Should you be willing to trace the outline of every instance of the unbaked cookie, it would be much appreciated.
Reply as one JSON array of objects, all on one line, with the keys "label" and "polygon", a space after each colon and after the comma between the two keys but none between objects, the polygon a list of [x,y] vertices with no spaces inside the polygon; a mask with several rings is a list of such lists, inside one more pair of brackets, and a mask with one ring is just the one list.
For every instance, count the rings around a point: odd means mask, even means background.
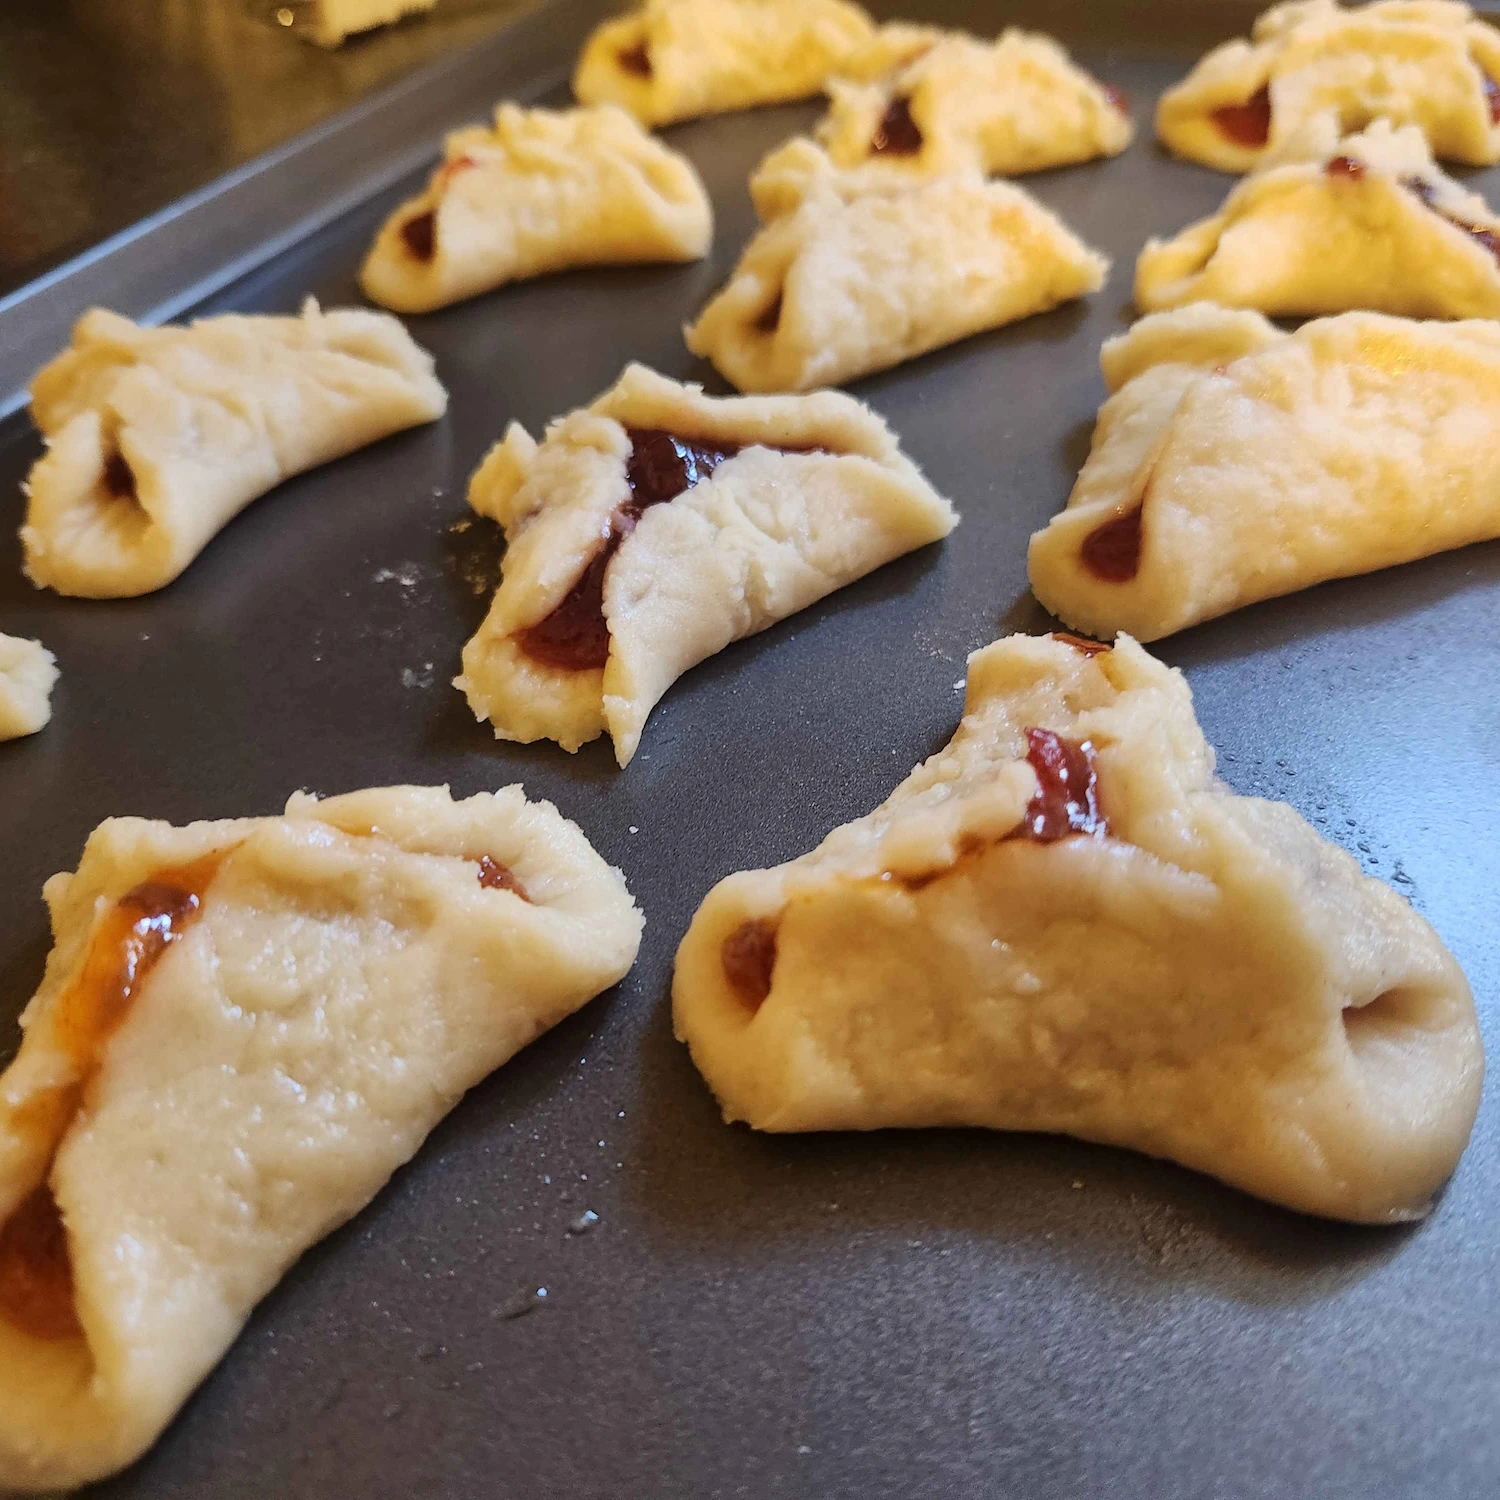
[{"label": "unbaked cookie", "polygon": [[26,574],[35,584],[85,598],[135,596],[157,590],[176,578],[236,512],[287,478],[403,429],[441,417],[448,399],[429,358],[393,317],[361,309],[322,311],[310,299],[300,317],[230,315],[205,319],[186,327],[144,328],[106,310],[89,311],[75,326],[71,347],[38,372],[31,387],[31,412],[49,447],[28,476],[29,504],[21,536]]},{"label": "unbaked cookie", "polygon": [[1490,438],[1500,427],[1500,323],[1482,319],[1443,324],[1354,312],[1306,324],[1293,334],[1280,333],[1259,314],[1200,304],[1148,317],[1104,346],[1100,360],[1112,395],[1100,410],[1090,453],[1064,510],[1030,540],[1029,577],[1040,602],[1072,626],[1103,637],[1122,630],[1150,640],[1265,598],[1500,535],[1500,449]]},{"label": "unbaked cookie", "polygon": [[699,116],[800,99],[818,93],[846,58],[864,58],[877,33],[867,13],[847,0],[648,0],[639,10],[600,25],[587,40],[573,79],[574,93],[583,104],[615,103],[647,125],[658,126]]},{"label": "unbaked cookie", "polygon": [[361,271],[361,286],[372,299],[401,313],[426,312],[517,280],[567,268],[590,265],[695,260],[704,256],[712,239],[713,209],[692,164],[648,135],[627,113],[613,106],[557,112],[505,104],[497,108],[493,130],[475,126],[448,136],[443,161],[424,192],[397,209],[380,231]]},{"label": "unbaked cookie", "polygon": [[475,715],[506,740],[553,739],[570,751],[608,731],[622,767],[634,755],[648,714],[680,674],[735,640],[766,628],[900,555],[945,536],[958,520],[949,504],[932,490],[879,418],[851,397],[831,391],[806,396],[716,399],[634,364],[608,393],[550,425],[541,445],[514,423],[470,481],[470,504],[503,526],[508,542],[500,585],[486,619],[463,650],[462,688]]},{"label": "unbaked cookie", "polygon": [[837,166],[852,167],[874,162],[882,173],[895,177],[927,176],[973,165],[988,174],[1014,175],[1121,153],[1133,135],[1122,97],[1076,66],[1058,44],[1048,37],[1010,29],[991,44],[960,33],[947,34],[890,77],[872,85],[836,79],[828,85],[832,107],[816,133]]},{"label": "unbaked cookie", "polygon": [[1338,140],[1333,116],[1323,116],[1294,147],[1294,160],[1268,163],[1232,190],[1218,214],[1189,226],[1169,241],[1150,239],[1136,263],[1135,299],[1142,311],[1163,310],[1199,300],[1259,310],[1273,316],[1314,316],[1362,308],[1418,318],[1500,317],[1500,220],[1479,195],[1467,191],[1437,168],[1420,129],[1378,121],[1361,134]]},{"label": "unbaked cookie", "polygon": [[1229,172],[1248,172],[1319,115],[1331,110],[1344,132],[1359,130],[1379,118],[1421,128],[1437,156],[1476,165],[1500,161],[1500,31],[1476,19],[1469,6],[1449,0],[1386,0],[1345,10],[1332,0],[1297,0],[1269,9],[1255,24],[1252,41],[1234,40],[1205,55],[1185,80],[1162,95],[1157,112],[1157,134],[1173,152]]},{"label": "unbaked cookie", "polygon": [[1455,961],[1426,921],[1283,804],[1235,795],[1218,780],[1184,680],[1125,637],[1115,646],[1010,636],[971,657],[964,718],[949,746],[916,769],[882,806],[787,865],[729,876],[705,898],[676,956],[674,1026],[730,1119],[772,1132],[959,1126],[1059,1132],[1169,1158],[1301,1212],[1376,1224],[1420,1218],[1461,1157],[1477,1108],[1484,1062],[1471,993]]},{"label": "unbaked cookie", "polygon": [[[986,180],[976,168],[898,185],[872,179],[866,167],[839,174],[819,148],[804,140],[783,152],[774,179],[762,173],[755,186],[758,203],[785,209],[750,242],[729,281],[685,334],[690,351],[709,358],[742,391],[791,391],[838,384],[1100,289],[1109,261],[1083,244],[1055,216],[1016,184]],[[793,168],[792,155],[803,156],[801,176]]]},{"label": "unbaked cookie", "polygon": [[50,695],[58,676],[54,656],[37,641],[0,634],[0,740],[22,737],[38,731],[48,723],[51,716]]},{"label": "unbaked cookie", "polygon": [[622,878],[549,803],[527,803],[519,786],[454,803],[443,788],[393,787],[327,799],[294,795],[284,816],[172,825],[132,818],[107,820],[90,835],[77,871],[46,882],[55,943],[41,985],[23,1018],[24,1043],[0,1084],[0,1491],[72,1489],[135,1461],[230,1345],[252,1309],[303,1251],[362,1208],[465,1092],[535,1037],[627,973],[643,927]]}]

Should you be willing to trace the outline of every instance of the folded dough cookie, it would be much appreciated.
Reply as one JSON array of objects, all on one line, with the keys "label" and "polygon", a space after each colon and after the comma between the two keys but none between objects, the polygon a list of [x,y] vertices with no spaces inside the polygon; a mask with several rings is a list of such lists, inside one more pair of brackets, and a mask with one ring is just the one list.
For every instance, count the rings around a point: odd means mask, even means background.
[{"label": "folded dough cookie", "polygon": [[1144,312],[1172,308],[1197,300],[1257,309],[1273,316],[1306,317],[1364,308],[1403,316],[1449,318],[1500,317],[1500,220],[1479,195],[1468,192],[1437,168],[1419,128],[1378,121],[1363,133],[1338,140],[1333,116],[1324,116],[1310,131],[1297,160],[1267,164],[1237,186],[1216,215],[1189,226],[1169,241],[1149,240],[1136,263],[1135,301]]},{"label": "folded dough cookie", "polygon": [[1232,173],[1249,171],[1317,116],[1331,110],[1345,132],[1357,130],[1383,117],[1395,125],[1416,125],[1425,133],[1435,155],[1478,166],[1500,161],[1500,31],[1476,18],[1469,6],[1449,0],[1386,0],[1345,10],[1333,0],[1295,0],[1268,10],[1256,21],[1251,42],[1236,39],[1207,54],[1184,80],[1161,96],[1157,112],[1157,134],[1174,153]]},{"label": "folded dough cookie", "polygon": [[71,346],[34,376],[30,411],[49,448],[28,476],[29,505],[21,535],[26,575],[37,585],[82,597],[125,597],[153,592],[175,579],[235,513],[285,479],[398,431],[442,416],[448,399],[429,358],[393,317],[361,309],[321,310],[310,300],[299,317],[229,315],[204,319],[185,327],[144,328],[101,308],[86,313],[75,326]]},{"label": "folded dough cookie", "polygon": [[1100,360],[1112,395],[1100,410],[1091,450],[1065,509],[1031,539],[1028,572],[1038,600],[1071,626],[1105,638],[1120,630],[1151,640],[1253,602],[1500,535],[1500,451],[1491,438],[1500,427],[1500,325],[1492,321],[1413,322],[1371,313],[1346,313],[1282,334],[1258,314],[1197,305],[1151,316],[1104,346]]},{"label": "folded dough cookie", "polygon": [[423,193],[400,206],[381,229],[361,271],[361,286],[370,298],[404,314],[429,311],[511,282],[570,267],[606,264],[691,261],[704,256],[712,238],[712,207],[693,165],[648,135],[627,113],[612,106],[555,112],[503,104],[496,111],[494,128],[473,127],[448,136],[443,161]]},{"label": "folded dough cookie", "polygon": [[1047,37],[1010,28],[992,43],[957,33],[944,36],[895,73],[875,84],[834,79],[829,88],[832,107],[816,133],[837,166],[852,167],[874,162],[885,175],[910,179],[975,165],[987,174],[1015,175],[1121,153],[1134,133],[1122,96],[1077,67],[1058,44]]},{"label": "folded dough cookie", "polygon": [[729,281],[685,333],[690,351],[710,358],[724,376],[744,391],[792,391],[836,384],[900,363],[935,348],[1040,312],[1100,288],[1109,262],[1077,239],[1053,214],[1015,184],[987,180],[975,169],[883,188],[858,168],[843,182],[817,147],[802,141],[810,168],[800,187],[794,187],[785,156],[774,182],[764,176],[757,182],[757,201],[797,204],[767,225],[748,245]]},{"label": "folded dough cookie", "polygon": [[859,56],[876,35],[872,21],[860,7],[845,0],[649,0],[636,11],[598,26],[585,44],[572,82],[575,95],[584,104],[615,103],[651,127],[691,118],[804,98],[818,93],[845,58]]},{"label": "folded dough cookie", "polygon": [[0,1084],[0,1491],[69,1488],[115,1471],[142,1454],[225,1351],[251,1311],[303,1251],[365,1206],[464,1092],[542,1032],[626,974],[638,947],[642,924],[621,877],[549,803],[528,803],[518,786],[454,803],[443,788],[391,787],[328,799],[294,795],[284,816],[172,825],[132,818],[107,820],[89,837],[78,871],[46,882],[55,942],[41,986],[23,1017],[24,1043]]},{"label": "folded dough cookie", "polygon": [[1465,1148],[1478,1104],[1484,1062],[1472,998],[1459,967],[1427,922],[1283,804],[1235,795],[1218,780],[1184,680],[1138,648],[1011,636],[971,656],[964,718],[948,747],[915,769],[880,809],[831,833],[817,850],[778,868],[733,874],[708,893],[679,949],[673,991],[675,1027],[729,1119],[769,1132],[967,1126],[1064,1133],[1169,1158],[1294,1210],[1368,1223],[1421,1217]]},{"label": "folded dough cookie", "polygon": [[38,641],[19,638],[0,633],[0,740],[27,736],[41,729],[51,718],[50,695],[58,676],[55,659]]},{"label": "folded dough cookie", "polygon": [[945,536],[958,521],[950,505],[933,491],[878,417],[848,395],[825,391],[802,397],[714,398],[634,364],[592,405],[553,422],[540,445],[515,423],[470,480],[469,503],[504,527],[507,539],[502,578],[488,615],[463,652],[463,674],[455,680],[476,715],[505,740],[554,739],[570,751],[608,731],[621,767],[632,758],[650,710],[682,673],[735,640],[764,629],[906,552]]}]

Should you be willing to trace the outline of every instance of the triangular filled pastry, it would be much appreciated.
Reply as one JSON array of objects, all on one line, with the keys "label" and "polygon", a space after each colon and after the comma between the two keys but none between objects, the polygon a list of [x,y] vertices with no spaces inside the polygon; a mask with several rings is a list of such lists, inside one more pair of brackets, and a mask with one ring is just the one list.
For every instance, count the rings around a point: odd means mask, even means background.
[{"label": "triangular filled pastry", "polygon": [[230,1345],[250,1312],[300,1254],[364,1206],[465,1092],[538,1035],[622,977],[633,962],[643,925],[620,876],[549,803],[528,803],[517,786],[454,803],[443,788],[391,787],[319,800],[294,795],[284,816],[172,825],[132,818],[107,820],[90,835],[77,871],[46,882],[55,942],[41,986],[23,1017],[23,1046],[0,1082],[0,1491],[69,1488],[113,1472],[140,1456]]},{"label": "triangular filled pastry", "polygon": [[1235,795],[1218,780],[1184,680],[1125,637],[1112,649],[1062,638],[1008,637],[971,656],[964,718],[948,747],[922,764],[874,813],[833,831],[816,850],[777,868],[733,874],[708,893],[678,951],[673,992],[675,1027],[729,1119],[773,1132],[955,1126],[1064,1133],[1171,1159],[1305,1213],[1378,1224],[1423,1216],[1466,1146],[1478,1103],[1484,1062],[1471,994],[1455,961],[1423,918],[1283,804]]},{"label": "triangular filled pastry", "polygon": [[0,740],[22,737],[38,731],[48,723],[51,716],[50,695],[58,676],[54,656],[37,641],[0,634]]},{"label": "triangular filled pastry", "polygon": [[846,58],[863,56],[877,34],[869,15],[848,0],[648,0],[639,9],[600,25],[585,43],[573,80],[574,95],[584,104],[615,103],[649,126],[659,126],[686,119],[805,98],[818,93]]},{"label": "triangular filled pastry", "polygon": [[774,624],[906,552],[945,536],[958,521],[950,505],[934,492],[879,418],[851,397],[832,391],[797,397],[714,398],[634,364],[604,396],[551,424],[541,445],[514,423],[470,481],[469,503],[504,527],[508,544],[499,588],[486,619],[464,649],[460,687],[474,712],[506,740],[553,739],[570,751],[608,731],[621,767],[632,758],[649,712],[682,673],[732,642]]},{"label": "triangular filled pastry", "polygon": [[608,264],[691,261],[703,257],[712,239],[713,210],[696,171],[685,158],[653,139],[625,112],[612,106],[561,111],[500,105],[492,129],[473,127],[449,135],[443,160],[423,193],[400,206],[381,229],[361,270],[361,288],[374,300],[403,314],[429,311],[514,281],[573,267]]},{"label": "triangular filled pastry", "polygon": [[904,183],[872,179],[866,167],[839,174],[818,147],[804,140],[782,154],[774,174],[762,170],[754,183],[758,203],[781,210],[747,246],[729,281],[685,333],[689,350],[710,359],[724,376],[744,391],[790,391],[845,382],[963,338],[1041,312],[1100,288],[1109,264],[1023,189],[1008,182],[986,180],[976,168]]},{"label": "triangular filled pastry", "polygon": [[1046,36],[1010,29],[992,43],[959,33],[947,34],[893,74],[871,84],[835,78],[829,87],[831,108],[816,134],[838,167],[853,167],[873,163],[884,174],[899,177],[927,176],[973,165],[988,174],[1013,175],[1120,154],[1130,142],[1133,131],[1122,97],[1079,68],[1056,42]]},{"label": "triangular filled pastry", "polygon": [[1266,11],[1254,25],[1252,41],[1234,40],[1206,54],[1184,80],[1161,96],[1157,112],[1158,136],[1174,153],[1229,172],[1249,172],[1324,112],[1332,112],[1345,132],[1358,130],[1378,119],[1421,128],[1436,156],[1479,166],[1500,161],[1500,31],[1476,18],[1468,5],[1448,0],[1385,0],[1346,9],[1333,0],[1293,0]]},{"label": "triangular filled pastry", "polygon": [[310,300],[299,317],[236,315],[207,318],[185,327],[144,328],[105,310],[87,312],[74,327],[71,346],[34,376],[30,410],[49,447],[28,476],[29,505],[21,536],[26,574],[35,584],[82,597],[126,597],[153,592],[175,579],[236,512],[286,479],[405,428],[436,420],[448,400],[430,359],[394,317],[362,309],[321,310]]},{"label": "triangular filled pastry", "polygon": [[1496,321],[1418,322],[1351,312],[1283,334],[1258,314],[1200,304],[1148,317],[1103,347],[1101,363],[1111,395],[1100,410],[1089,455],[1064,510],[1030,540],[1029,575],[1038,600],[1069,625],[1104,638],[1122,630],[1152,640],[1248,604],[1335,578],[1371,571],[1500,535],[1500,331]]},{"label": "triangular filled pastry", "polygon": [[1325,115],[1310,132],[1297,159],[1264,166],[1232,190],[1220,211],[1166,241],[1150,239],[1136,263],[1135,301],[1143,311],[1157,311],[1200,300],[1256,309],[1272,316],[1306,317],[1364,308],[1409,317],[1467,318],[1500,316],[1500,220],[1480,196],[1469,192],[1437,169],[1420,129],[1377,122],[1362,133],[1338,140],[1334,117]]}]

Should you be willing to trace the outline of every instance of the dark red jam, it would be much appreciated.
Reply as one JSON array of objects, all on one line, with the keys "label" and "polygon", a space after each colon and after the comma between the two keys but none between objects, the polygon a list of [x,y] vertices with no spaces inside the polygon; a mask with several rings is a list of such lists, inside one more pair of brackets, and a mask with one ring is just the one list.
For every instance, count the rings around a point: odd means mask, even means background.
[{"label": "dark red jam", "polygon": [[1500,83],[1481,70],[1483,91],[1488,108],[1489,116],[1492,124],[1500,124]]},{"label": "dark red jam", "polygon": [[435,234],[435,214],[429,209],[405,221],[400,230],[401,237],[409,253],[418,261],[429,262],[434,258],[436,245]]},{"label": "dark red jam", "polygon": [[136,478],[129,462],[117,448],[106,459],[103,471],[103,483],[109,494],[114,498],[134,501],[138,499]]},{"label": "dark red jam", "polygon": [[1211,117],[1223,135],[1235,144],[1252,149],[1263,148],[1269,142],[1271,122],[1271,103],[1268,86],[1263,86],[1242,104],[1224,106],[1214,111]]},{"label": "dark red jam", "polygon": [[1331,177],[1358,180],[1365,177],[1368,169],[1364,163],[1347,156],[1339,156],[1331,159],[1326,165],[1325,172]]},{"label": "dark red jam", "polygon": [[754,325],[757,330],[766,334],[773,334],[779,326],[783,308],[783,295],[778,292],[777,296],[757,318]]},{"label": "dark red jam", "polygon": [[524,900],[529,900],[526,889],[510,869],[486,854],[480,856],[476,862],[478,869],[478,882],[482,888],[512,891]]},{"label": "dark red jam", "polygon": [[645,79],[650,79],[654,72],[647,41],[643,40],[631,47],[622,50],[616,55],[619,65],[623,71]]},{"label": "dark red jam", "polygon": [[1085,537],[1080,552],[1083,563],[1101,581],[1113,583],[1130,582],[1138,573],[1142,541],[1142,506],[1138,504],[1131,511],[1102,523]]},{"label": "dark red jam", "polygon": [[875,131],[870,148],[872,155],[914,155],[921,151],[924,136],[911,115],[909,96],[896,96],[889,104]]},{"label": "dark red jam", "polygon": [[1110,651],[1112,646],[1106,643],[1083,638],[1067,632],[1052,632],[1052,638],[1072,648],[1087,657],[1092,657]]},{"label": "dark red jam", "polygon": [[1417,177],[1402,178],[1402,186],[1419,198],[1432,212],[1467,233],[1492,255],[1500,260],[1500,233],[1485,227],[1477,226],[1448,212],[1438,204],[1438,190],[1424,179]]},{"label": "dark red jam", "polygon": [[1075,834],[1101,836],[1108,832],[1107,821],[1100,807],[1094,748],[1090,742],[1067,740],[1047,729],[1027,728],[1027,760],[1036,774],[1038,787],[1018,828],[1010,835],[1044,843],[1054,842]]},{"label": "dark red jam", "polygon": [[0,1228],[0,1318],[36,1340],[62,1340],[82,1335],[77,1315],[72,1268],[66,1232],[53,1192],[44,1182],[22,1201]]},{"label": "dark red jam", "polygon": [[1101,84],[1102,90],[1109,102],[1122,115],[1129,115],[1129,99],[1124,90],[1114,84]]},{"label": "dark red jam", "polygon": [[737,996],[752,1010],[757,1010],[770,993],[777,953],[777,919],[755,918],[743,922],[723,940],[720,951],[721,963],[726,980]]}]

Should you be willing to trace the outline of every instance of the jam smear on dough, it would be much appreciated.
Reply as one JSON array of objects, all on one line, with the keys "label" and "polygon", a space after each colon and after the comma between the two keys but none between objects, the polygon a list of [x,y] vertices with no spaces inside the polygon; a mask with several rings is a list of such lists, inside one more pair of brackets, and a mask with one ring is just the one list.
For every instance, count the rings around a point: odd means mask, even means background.
[{"label": "jam smear on dough", "polygon": [[924,137],[911,112],[910,96],[898,95],[892,99],[877,126],[871,142],[870,151],[872,155],[915,155],[922,149]]},{"label": "jam smear on dough", "polygon": [[622,50],[617,54],[617,61],[623,71],[645,79],[650,79],[653,75],[653,67],[647,41],[644,39],[633,46]]},{"label": "jam smear on dough", "polygon": [[478,884],[486,889],[508,890],[529,901],[529,896],[524,886],[509,867],[495,860],[489,854],[482,854],[475,862],[478,868]]},{"label": "jam smear on dough", "polygon": [[1260,149],[1269,142],[1271,122],[1271,102],[1268,85],[1264,85],[1243,103],[1224,106],[1212,112],[1211,118],[1224,136],[1234,143],[1247,148]]},{"label": "jam smear on dough", "polygon": [[[53,1157],[84,1101],[85,1091],[100,1066],[105,1044],[125,1018],[141,984],[171,944],[179,940],[201,913],[202,899],[224,856],[220,851],[183,865],[170,867],[129,890],[104,914],[91,938],[76,977],[60,997],[49,1018],[53,1044],[71,1063],[72,1082],[55,1086],[24,1102],[17,1117],[46,1133]],[[0,1317],[33,1338],[55,1340],[81,1336],[65,1227],[48,1180],[51,1158],[43,1179],[0,1226]]]},{"label": "jam smear on dough", "polygon": [[1142,540],[1142,505],[1138,503],[1128,512],[1104,522],[1086,536],[1080,550],[1081,561],[1101,581],[1112,583],[1127,583],[1135,577],[1139,569]]},{"label": "jam smear on dough", "polygon": [[1468,234],[1492,255],[1500,260],[1500,233],[1495,230],[1474,225],[1446,211],[1438,202],[1438,190],[1423,178],[1413,176],[1402,179],[1402,186],[1415,195],[1429,210]]},{"label": "jam smear on dough", "polygon": [[1324,169],[1326,174],[1331,177],[1359,180],[1366,176],[1368,169],[1365,163],[1344,154],[1330,159]]},{"label": "jam smear on dough", "polygon": [[755,918],[744,921],[723,940],[720,951],[721,963],[726,980],[737,996],[752,1010],[758,1010],[771,991],[777,951],[778,918]]}]

